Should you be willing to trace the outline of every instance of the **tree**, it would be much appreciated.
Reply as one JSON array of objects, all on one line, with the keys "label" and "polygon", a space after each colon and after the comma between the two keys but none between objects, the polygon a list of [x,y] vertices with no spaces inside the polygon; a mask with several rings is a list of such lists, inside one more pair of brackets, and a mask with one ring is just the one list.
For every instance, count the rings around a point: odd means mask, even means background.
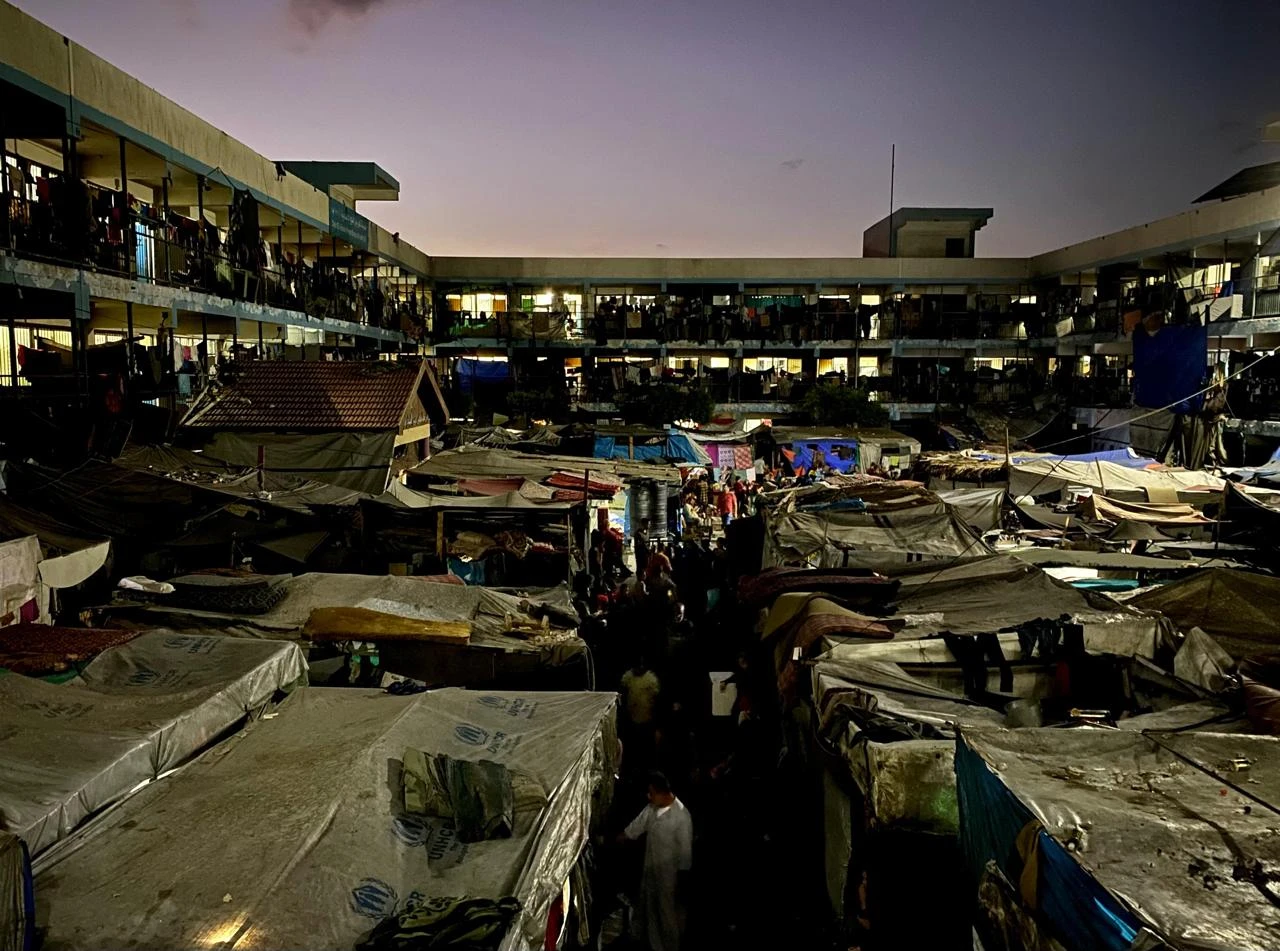
[{"label": "tree", "polygon": [[690,420],[700,423],[709,422],[714,411],[714,401],[709,391],[701,388],[688,389],[665,384],[627,390],[617,394],[615,401],[620,413],[627,422],[662,427],[679,420]]},{"label": "tree", "polygon": [[870,400],[866,391],[834,383],[824,383],[811,388],[800,401],[799,409],[814,425],[835,426],[882,426],[889,422],[888,412],[879,404]]}]

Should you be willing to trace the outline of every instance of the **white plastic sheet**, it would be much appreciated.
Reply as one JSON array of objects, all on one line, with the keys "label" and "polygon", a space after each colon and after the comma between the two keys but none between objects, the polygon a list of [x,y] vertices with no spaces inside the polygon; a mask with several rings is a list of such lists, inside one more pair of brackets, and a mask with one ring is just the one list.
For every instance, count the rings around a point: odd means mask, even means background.
[{"label": "white plastic sheet", "polygon": [[24,838],[33,856],[45,850],[98,810],[128,794],[133,788],[184,761],[269,701],[278,690],[306,681],[306,661],[298,646],[287,642],[186,635],[157,630],[102,653],[74,680],[62,686],[15,675],[0,677],[0,813],[5,829]]},{"label": "white plastic sheet", "polygon": [[[418,896],[516,897],[524,908],[503,943],[504,950],[542,947],[547,913],[587,840],[594,802],[609,793],[616,749],[614,722],[616,695],[597,693],[487,693],[448,689],[404,698],[369,690],[310,688],[287,699],[277,718],[261,721],[172,776],[150,786],[40,862],[36,881],[37,915],[47,950],[90,947],[175,948],[230,946],[259,949],[350,949],[382,919]],[[516,799],[515,836],[471,844],[458,843],[446,821],[403,813],[399,758],[406,748],[503,763],[513,773]]]}]

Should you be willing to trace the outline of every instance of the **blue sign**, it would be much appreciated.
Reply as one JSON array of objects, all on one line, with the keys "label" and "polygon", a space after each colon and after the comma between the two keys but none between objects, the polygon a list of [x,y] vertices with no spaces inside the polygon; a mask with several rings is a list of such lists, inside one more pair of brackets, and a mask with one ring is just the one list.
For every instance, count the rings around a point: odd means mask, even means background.
[{"label": "blue sign", "polygon": [[331,235],[350,244],[359,249],[368,250],[369,246],[370,224],[369,220],[338,200],[330,198],[329,229]]}]

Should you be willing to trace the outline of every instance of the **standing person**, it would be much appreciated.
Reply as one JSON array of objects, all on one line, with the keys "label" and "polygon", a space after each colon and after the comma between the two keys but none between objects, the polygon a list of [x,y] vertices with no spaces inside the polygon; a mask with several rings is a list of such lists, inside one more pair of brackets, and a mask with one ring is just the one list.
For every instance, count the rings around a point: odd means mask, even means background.
[{"label": "standing person", "polygon": [[637,764],[645,769],[650,768],[653,752],[653,736],[661,687],[657,674],[649,668],[643,655],[639,655],[633,667],[622,676],[620,687],[624,750],[630,754],[631,765]]},{"label": "standing person", "polygon": [[635,560],[635,572],[638,577],[643,578],[645,574],[645,569],[650,556],[650,518],[641,518],[639,527],[633,536],[633,540]]},{"label": "standing person", "polygon": [[730,488],[724,488],[718,493],[716,501],[718,512],[721,518],[722,528],[726,530],[737,514],[737,496]]},{"label": "standing person", "polygon": [[679,951],[685,922],[684,899],[688,886],[687,881],[692,863],[693,820],[684,805],[674,794],[666,777],[660,773],[652,773],[649,778],[647,807],[624,829],[623,838],[633,841],[646,836],[639,906],[641,942],[650,951]]}]

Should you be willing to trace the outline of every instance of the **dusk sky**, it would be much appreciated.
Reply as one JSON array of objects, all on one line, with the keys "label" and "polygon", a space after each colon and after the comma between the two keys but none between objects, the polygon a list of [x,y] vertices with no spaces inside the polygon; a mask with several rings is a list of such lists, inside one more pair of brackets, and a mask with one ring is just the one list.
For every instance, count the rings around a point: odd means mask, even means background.
[{"label": "dusk sky", "polygon": [[399,203],[362,203],[365,214],[435,255],[858,256],[863,229],[888,211],[890,144],[897,142],[896,205],[992,206],[996,216],[977,239],[980,256],[1032,254],[1172,213],[1240,167],[1280,158],[1280,146],[1259,143],[1260,122],[1280,112],[1280,74],[1275,70],[1280,4],[1274,1],[1005,0],[977,3],[949,0],[204,0],[19,0],[17,5],[273,159],[375,160],[402,183]]}]

